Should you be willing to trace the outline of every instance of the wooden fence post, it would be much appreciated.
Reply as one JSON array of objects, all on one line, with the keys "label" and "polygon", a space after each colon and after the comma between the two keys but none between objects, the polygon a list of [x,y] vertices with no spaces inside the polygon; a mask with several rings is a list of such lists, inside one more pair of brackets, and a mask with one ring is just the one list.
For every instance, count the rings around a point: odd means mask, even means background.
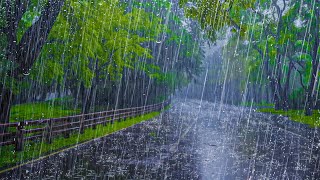
[{"label": "wooden fence post", "polygon": [[117,119],[117,114],[118,116],[117,111],[118,110],[114,110],[114,116],[113,114],[112,125]]},{"label": "wooden fence post", "polygon": [[79,128],[80,134],[83,134],[84,132],[84,125],[85,115],[83,114],[80,118],[80,127]]},{"label": "wooden fence post", "polygon": [[135,107],[132,112],[132,117],[136,117],[136,114],[137,108]]},{"label": "wooden fence post", "polygon": [[65,119],[67,120],[64,121],[65,124],[64,129],[65,127],[64,138],[69,138],[70,136],[70,134],[71,130],[70,132],[71,124],[71,120],[69,117]]},{"label": "wooden fence post", "polygon": [[53,143],[52,142],[52,119],[49,119],[48,123],[47,121],[46,134],[46,142],[49,144]]},{"label": "wooden fence post", "polygon": [[103,121],[105,121],[103,124],[103,126],[105,126],[109,123],[107,123],[108,117],[107,119],[108,113],[109,112],[104,112],[103,115],[104,113],[103,117],[104,115]]},{"label": "wooden fence post", "polygon": [[111,120],[111,124],[114,124],[114,122],[116,114],[115,115],[116,110],[113,110],[113,115]]},{"label": "wooden fence post", "polygon": [[120,111],[118,113],[118,122],[121,122],[121,119],[123,115],[123,113],[124,112]]},{"label": "wooden fence post", "polygon": [[94,117],[92,129],[96,129],[97,125],[96,123],[99,121],[95,119],[98,118],[101,116],[101,113],[97,114],[93,114],[93,119]]},{"label": "wooden fence post", "polygon": [[23,151],[24,143],[24,128],[25,122],[20,122],[17,127],[17,132],[15,140],[15,150],[18,151]]},{"label": "wooden fence post", "polygon": [[132,108],[129,108],[131,109],[127,111],[129,112],[127,112],[125,117],[124,120],[126,121],[128,118],[129,120],[132,115]]},{"label": "wooden fence post", "polygon": [[122,115],[122,121],[125,121],[127,114],[128,110],[124,110],[123,114]]}]

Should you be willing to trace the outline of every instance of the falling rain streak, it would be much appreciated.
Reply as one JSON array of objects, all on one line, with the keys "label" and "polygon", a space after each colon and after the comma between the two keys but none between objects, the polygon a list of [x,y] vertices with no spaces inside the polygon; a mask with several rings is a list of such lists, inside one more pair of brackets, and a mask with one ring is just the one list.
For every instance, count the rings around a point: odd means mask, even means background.
[{"label": "falling rain streak", "polygon": [[0,7],[0,179],[218,179],[320,179],[320,134],[318,129],[320,125],[319,77],[320,63],[320,4],[319,0],[168,0],[28,0],[16,1],[2,0]]}]

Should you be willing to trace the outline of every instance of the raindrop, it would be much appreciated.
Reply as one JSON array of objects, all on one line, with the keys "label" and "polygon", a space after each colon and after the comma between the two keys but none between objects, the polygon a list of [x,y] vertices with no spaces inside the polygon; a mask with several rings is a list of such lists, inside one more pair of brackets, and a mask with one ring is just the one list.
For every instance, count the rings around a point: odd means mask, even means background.
[{"label": "raindrop", "polygon": [[25,76],[29,76],[30,74],[30,72],[24,72],[23,75]]}]

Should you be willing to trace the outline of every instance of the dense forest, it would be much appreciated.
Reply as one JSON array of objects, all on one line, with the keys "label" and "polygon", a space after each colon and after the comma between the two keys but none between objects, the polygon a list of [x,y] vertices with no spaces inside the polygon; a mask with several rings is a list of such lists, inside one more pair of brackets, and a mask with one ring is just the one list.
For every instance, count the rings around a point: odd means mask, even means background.
[{"label": "dense forest", "polygon": [[[109,109],[142,105],[164,100],[177,89],[185,86],[207,68],[208,81],[205,92],[215,95],[215,101],[236,104],[256,103],[273,104],[275,109],[304,109],[305,114],[309,115],[320,106],[318,101],[319,89],[319,0],[293,1],[285,0],[281,1],[251,0],[242,1],[234,0],[221,1],[217,0],[182,0],[178,1],[156,0],[107,0],[87,1],[65,0],[43,0],[27,1],[2,1],[0,18],[1,40],[1,81],[0,116],[1,122],[8,122],[10,118],[10,108],[17,104],[41,102],[50,100],[51,106],[58,105],[84,113],[96,111],[102,108]],[[214,47],[219,40],[225,41],[220,54],[210,65],[202,65],[205,54],[205,46]]]},{"label": "dense forest", "polygon": [[[38,0],[36,1],[1,1],[1,7],[6,11],[1,11],[0,18],[1,57],[0,76],[1,80],[0,119],[2,123],[9,121],[11,107],[20,104],[37,104],[37,102],[49,102],[49,109],[53,106],[60,106],[64,109],[85,113],[101,110],[138,106],[162,101],[166,99],[178,88],[188,84],[194,76],[200,73],[202,60],[204,55],[202,48],[203,38],[196,22],[183,18],[183,12],[176,3],[159,0],[150,1],[146,0],[125,1],[109,0],[86,1],[70,0]],[[14,109],[17,114],[25,107]]]},{"label": "dense forest", "polygon": [[0,0],[0,179],[223,179],[320,179],[320,102],[319,98],[320,78],[320,0]]},{"label": "dense forest", "polygon": [[[320,105],[318,100],[319,92],[319,43],[320,39],[319,34],[319,10],[320,3],[318,0],[296,1],[289,1],[285,0],[281,1],[274,0],[270,1],[259,0],[255,1],[227,1],[223,3],[209,3],[209,1],[194,1],[195,6],[185,1],[186,10],[186,14],[200,22],[202,28],[207,32],[209,39],[216,41],[223,41],[223,45],[220,45],[220,51],[213,56],[207,57],[208,75],[205,96],[214,101],[220,101],[227,103],[240,105],[247,104],[258,104],[268,106],[272,106],[277,110],[302,109],[306,115],[312,115],[313,109],[319,109]],[[202,79],[199,86],[203,85]]]}]

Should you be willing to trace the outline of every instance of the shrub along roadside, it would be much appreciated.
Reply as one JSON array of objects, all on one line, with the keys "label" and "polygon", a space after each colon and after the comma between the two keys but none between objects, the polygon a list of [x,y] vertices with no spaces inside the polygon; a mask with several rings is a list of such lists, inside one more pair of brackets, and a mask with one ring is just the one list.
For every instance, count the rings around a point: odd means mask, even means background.
[{"label": "shrub along roadside", "polygon": [[[24,151],[20,152],[14,152],[14,145],[8,146],[0,147],[0,169],[8,168],[11,166],[17,165],[27,161],[33,160],[56,151],[70,147],[74,145],[88,141],[97,138],[105,136],[112,133],[134,125],[139,123],[150,119],[160,115],[160,112],[151,112],[151,113],[140,116],[133,118],[118,122],[118,121],[113,124],[109,124],[106,126],[99,125],[95,130],[90,128],[85,130],[84,134],[79,134],[77,133],[71,134],[69,138],[58,137],[53,140],[51,144],[48,144],[44,142],[26,142],[25,144]],[[165,110],[169,108],[168,105]]]},{"label": "shrub along roadside", "polygon": [[280,110],[275,110],[272,108],[261,108],[263,109],[258,109],[259,112],[275,114],[279,115],[286,116],[291,120],[305,124],[309,125],[311,128],[320,127],[320,113],[318,110],[314,110],[312,116],[305,116],[304,111],[302,110],[290,110],[286,111]]}]

